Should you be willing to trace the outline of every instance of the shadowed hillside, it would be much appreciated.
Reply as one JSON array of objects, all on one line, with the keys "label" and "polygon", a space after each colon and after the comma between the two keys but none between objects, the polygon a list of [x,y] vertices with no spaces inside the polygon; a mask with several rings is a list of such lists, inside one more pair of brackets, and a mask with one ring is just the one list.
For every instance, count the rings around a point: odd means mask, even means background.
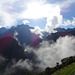
[{"label": "shadowed hillside", "polygon": [[23,48],[21,47],[15,39],[9,36],[9,37],[0,38],[0,54],[1,54],[6,58],[10,60],[15,59],[19,60],[20,59],[25,59],[25,56]]}]

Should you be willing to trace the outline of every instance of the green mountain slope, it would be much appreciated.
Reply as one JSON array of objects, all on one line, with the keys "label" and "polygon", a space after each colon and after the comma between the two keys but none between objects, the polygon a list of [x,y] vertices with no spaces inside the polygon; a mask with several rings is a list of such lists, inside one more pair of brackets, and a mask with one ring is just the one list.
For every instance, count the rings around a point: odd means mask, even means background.
[{"label": "green mountain slope", "polygon": [[59,70],[53,74],[51,75],[75,75],[75,63],[72,63],[72,64],[65,67]]}]

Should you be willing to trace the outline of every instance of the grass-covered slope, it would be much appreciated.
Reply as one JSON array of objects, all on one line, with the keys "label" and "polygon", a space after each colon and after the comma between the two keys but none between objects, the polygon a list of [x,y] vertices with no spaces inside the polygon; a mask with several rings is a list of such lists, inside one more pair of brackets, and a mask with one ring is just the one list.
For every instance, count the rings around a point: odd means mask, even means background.
[{"label": "grass-covered slope", "polygon": [[72,63],[72,64],[65,67],[57,71],[53,74],[51,75],[75,75],[75,63]]}]

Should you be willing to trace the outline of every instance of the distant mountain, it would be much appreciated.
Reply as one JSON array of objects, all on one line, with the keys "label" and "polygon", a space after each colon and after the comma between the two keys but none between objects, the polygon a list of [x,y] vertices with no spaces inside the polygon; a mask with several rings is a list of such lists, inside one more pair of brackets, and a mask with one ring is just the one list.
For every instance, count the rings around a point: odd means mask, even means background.
[{"label": "distant mountain", "polygon": [[67,28],[69,29],[61,28],[57,28],[53,29],[56,30],[58,32],[70,32],[74,30],[75,30],[75,28]]},{"label": "distant mountain", "polygon": [[3,33],[7,31],[8,30],[4,27],[3,27],[1,28],[0,29],[0,33]]},{"label": "distant mountain", "polygon": [[56,41],[59,37],[63,37],[68,35],[68,36],[72,35],[66,32],[55,32],[57,33],[53,33],[47,36],[46,39],[47,40],[51,40]]},{"label": "distant mountain", "polygon": [[74,37],[75,35],[75,30],[71,30],[73,31],[67,32],[73,35]]},{"label": "distant mountain", "polygon": [[[16,36],[16,37],[22,46],[23,46],[23,44],[34,46],[36,46],[38,44],[40,44],[38,43],[42,40],[39,38],[39,35],[35,34],[30,31],[30,29],[34,29],[34,28],[27,25],[21,24],[23,25],[17,25],[15,28],[14,26],[9,29],[8,30],[3,32],[0,37],[2,38],[3,37],[9,36],[14,37],[15,34]],[[17,32],[17,36],[16,34]],[[1,30],[1,29],[0,28],[0,30]]]},{"label": "distant mountain", "polygon": [[60,37],[71,36],[75,36],[75,30],[71,30],[71,31],[66,30],[65,32],[60,32],[52,33],[46,37],[46,40],[51,40],[55,41]]},{"label": "distant mountain", "polygon": [[75,31],[75,28],[69,28],[65,31],[68,32]]},{"label": "distant mountain", "polygon": [[58,32],[65,32],[67,30],[63,28],[55,28],[57,29],[53,29],[56,30]]},{"label": "distant mountain", "polygon": [[19,41],[22,46],[25,42],[26,45],[30,45],[31,34],[30,29],[34,29],[33,28],[28,26],[29,25],[17,25],[19,26],[10,28],[6,34],[7,34],[11,33],[14,37],[15,31],[19,34],[15,37],[19,40]]},{"label": "distant mountain", "polygon": [[71,36],[75,36],[75,28],[71,28],[70,30],[70,28],[66,29],[62,28],[55,28],[57,29],[53,29],[57,31],[56,33],[52,33],[46,36],[45,40],[51,40],[55,41],[60,37]]},{"label": "distant mountain", "polygon": [[23,25],[17,25],[16,27],[14,26],[9,29],[3,28],[5,27],[1,28],[0,29],[0,38],[2,38],[8,36],[15,37],[22,46],[24,48],[25,45],[36,46],[43,40],[51,40],[56,41],[61,35],[63,37],[67,35],[71,35],[75,36],[75,28],[69,29],[71,28],[66,29],[62,28],[59,28],[53,29],[57,31],[56,33],[52,33],[50,34],[47,32],[42,32],[43,36],[43,39],[39,38],[39,35],[31,32],[30,29],[34,29],[34,28],[27,25],[21,24]]},{"label": "distant mountain", "polygon": [[3,37],[5,38],[0,38],[0,55],[2,55],[9,60],[16,59],[17,60],[21,59],[25,59],[25,56],[23,48],[22,48],[14,38],[10,37]]}]

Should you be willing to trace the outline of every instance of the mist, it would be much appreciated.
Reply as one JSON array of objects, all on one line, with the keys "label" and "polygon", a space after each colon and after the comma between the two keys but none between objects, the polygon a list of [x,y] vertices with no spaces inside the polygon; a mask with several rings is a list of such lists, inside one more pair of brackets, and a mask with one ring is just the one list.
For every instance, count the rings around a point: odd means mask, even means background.
[{"label": "mist", "polygon": [[13,60],[11,61],[6,65],[7,59],[6,59],[2,56],[0,56],[0,60],[1,62],[0,66],[2,66],[7,65],[3,68],[5,68],[3,73],[2,74],[0,70],[0,74],[2,75],[11,74],[13,75],[19,71],[19,70],[25,73],[27,70],[31,71],[35,71],[35,70],[39,72],[45,70],[46,67],[52,67],[56,66],[57,61],[58,62],[61,63],[61,59],[71,56],[74,56],[75,54],[75,37],[73,36],[67,36],[63,37],[59,37],[56,42],[50,41],[49,40],[43,41],[36,47],[25,46],[25,51],[24,49],[26,57],[26,58],[25,60],[19,59],[21,60],[17,61],[15,59],[11,59]]},{"label": "mist", "polygon": [[[33,58],[36,54],[36,58],[33,60],[38,61],[39,61],[39,63],[37,62],[35,66],[39,66],[38,67],[42,69],[40,70],[44,70],[46,67],[54,67],[55,66],[57,62],[61,63],[61,59],[71,56],[74,56],[75,54],[75,37],[73,36],[67,36],[63,37],[60,37],[59,40],[58,38],[56,42],[50,43],[50,41],[42,41],[42,44],[41,42],[39,48],[37,48],[27,47],[25,50],[26,53],[27,51],[30,55],[30,52],[32,55],[32,51],[35,55],[30,58]],[[34,65],[33,61],[32,64]],[[31,61],[34,59],[30,60]]]}]

